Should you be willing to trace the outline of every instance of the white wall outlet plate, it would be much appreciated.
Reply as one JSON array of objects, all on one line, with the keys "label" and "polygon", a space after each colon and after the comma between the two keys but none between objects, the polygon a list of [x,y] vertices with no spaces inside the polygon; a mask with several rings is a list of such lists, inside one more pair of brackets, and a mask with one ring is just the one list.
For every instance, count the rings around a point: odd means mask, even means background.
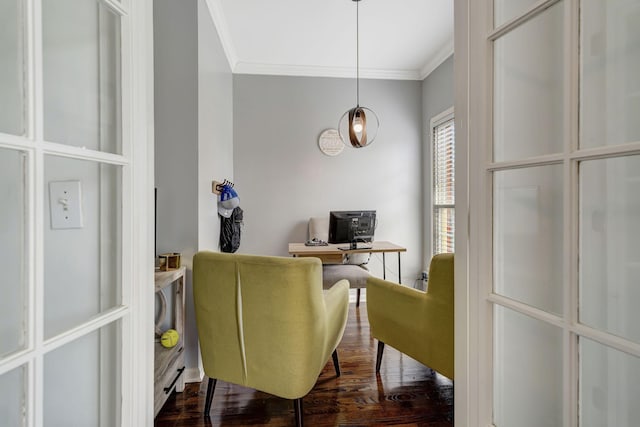
[{"label": "white wall outlet plate", "polygon": [[60,229],[83,228],[81,193],[81,185],[80,181],[49,181],[51,229]]}]

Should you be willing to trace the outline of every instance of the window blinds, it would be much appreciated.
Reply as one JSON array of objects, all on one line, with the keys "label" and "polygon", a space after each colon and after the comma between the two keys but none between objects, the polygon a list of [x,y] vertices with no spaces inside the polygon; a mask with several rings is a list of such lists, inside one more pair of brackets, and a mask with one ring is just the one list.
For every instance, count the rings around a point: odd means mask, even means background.
[{"label": "window blinds", "polygon": [[433,127],[433,197],[432,201],[433,207],[433,248],[434,254],[445,252],[449,253],[454,252],[455,196],[455,131],[453,117]]}]

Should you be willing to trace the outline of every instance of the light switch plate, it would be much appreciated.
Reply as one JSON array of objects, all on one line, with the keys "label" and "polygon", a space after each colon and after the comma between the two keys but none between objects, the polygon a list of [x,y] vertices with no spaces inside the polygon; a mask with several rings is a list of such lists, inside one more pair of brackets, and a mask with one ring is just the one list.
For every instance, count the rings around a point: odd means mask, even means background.
[{"label": "light switch plate", "polygon": [[81,185],[80,181],[49,181],[50,203],[51,229],[60,229],[83,228],[81,194]]}]

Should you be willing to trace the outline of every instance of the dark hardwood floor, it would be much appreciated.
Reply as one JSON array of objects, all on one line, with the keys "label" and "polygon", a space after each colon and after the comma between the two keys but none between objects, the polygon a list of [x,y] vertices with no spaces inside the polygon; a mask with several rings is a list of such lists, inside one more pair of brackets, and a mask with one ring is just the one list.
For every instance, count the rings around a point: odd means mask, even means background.
[{"label": "dark hardwood floor", "polygon": [[[358,308],[352,303],[350,307],[349,318],[342,342],[338,348],[342,376],[337,378],[330,358],[311,392],[303,398],[304,426],[376,426],[380,425],[445,427],[453,425],[453,385],[451,381],[386,345],[380,375],[375,375],[376,342],[370,335],[365,303]],[[240,386],[218,381],[214,396],[210,419],[204,418],[203,413],[207,382],[206,377],[204,382],[187,384],[184,393],[173,393],[155,420],[155,427],[206,426],[248,426],[253,425],[286,426],[294,425],[293,402]]]}]

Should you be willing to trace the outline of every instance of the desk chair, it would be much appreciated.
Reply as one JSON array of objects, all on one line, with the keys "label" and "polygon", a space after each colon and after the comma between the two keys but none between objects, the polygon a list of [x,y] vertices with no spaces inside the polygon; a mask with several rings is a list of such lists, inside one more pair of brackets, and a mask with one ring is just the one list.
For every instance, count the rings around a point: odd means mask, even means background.
[{"label": "desk chair", "polygon": [[[345,262],[342,264],[323,264],[323,288],[328,289],[339,280],[344,279],[348,280],[351,288],[357,289],[357,294],[356,307],[359,307],[361,289],[366,288],[367,278],[371,276],[366,265],[369,261],[371,253],[359,253],[357,254],[350,254],[345,256]],[[308,226],[309,239],[315,238],[319,240],[328,241],[329,223],[329,219],[324,217],[313,217],[309,219]]]},{"label": "desk chair", "polygon": [[291,258],[207,252],[198,252],[193,259],[193,288],[196,322],[204,371],[209,378],[204,415],[208,418],[216,383],[218,379],[293,400],[297,426],[302,424],[302,398],[312,389],[331,355],[336,373],[340,375],[336,348],[341,340],[346,325],[348,310],[348,283],[341,280],[324,293],[321,288],[321,262],[316,258]]}]

